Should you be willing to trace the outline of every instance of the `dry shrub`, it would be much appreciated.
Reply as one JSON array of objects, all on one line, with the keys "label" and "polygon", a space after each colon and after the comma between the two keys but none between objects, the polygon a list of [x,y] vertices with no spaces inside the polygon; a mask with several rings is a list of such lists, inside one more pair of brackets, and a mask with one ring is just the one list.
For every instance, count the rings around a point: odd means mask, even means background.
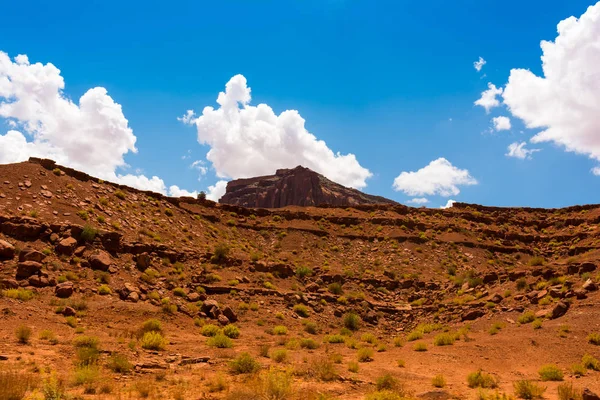
[{"label": "dry shrub", "polygon": [[7,400],[21,400],[25,398],[26,394],[37,386],[37,381],[32,374],[10,371],[0,371],[0,399]]},{"label": "dry shrub", "polygon": [[271,369],[260,374],[254,378],[231,389],[225,398],[227,400],[246,400],[257,399],[280,400],[288,400],[292,398],[293,392],[293,378],[291,374],[287,372],[279,370]]}]

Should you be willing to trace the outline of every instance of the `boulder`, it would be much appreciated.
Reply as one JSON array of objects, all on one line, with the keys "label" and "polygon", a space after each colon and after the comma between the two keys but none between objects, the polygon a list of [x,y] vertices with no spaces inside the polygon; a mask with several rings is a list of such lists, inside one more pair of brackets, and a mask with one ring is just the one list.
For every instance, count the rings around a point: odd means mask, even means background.
[{"label": "boulder", "polygon": [[568,310],[569,306],[568,303],[565,303],[561,301],[557,302],[559,303],[556,303],[551,312],[550,319],[555,319],[565,315]]},{"label": "boulder", "polygon": [[33,249],[29,248],[27,248],[19,253],[19,261],[22,262],[29,261],[33,261],[35,262],[40,263],[44,260],[46,256],[42,253]]},{"label": "boulder", "polygon": [[76,310],[73,308],[69,306],[67,306],[63,309],[62,313],[65,317],[70,316],[75,316],[76,314]]},{"label": "boulder", "polygon": [[499,294],[495,294],[491,297],[490,301],[497,304],[503,301],[503,296]]},{"label": "boulder", "polygon": [[187,295],[187,300],[191,302],[195,302],[200,301],[200,294],[196,292],[192,292]]},{"label": "boulder", "polygon": [[68,237],[64,239],[63,239],[57,244],[56,249],[57,253],[70,256],[71,255],[72,255],[77,245],[77,240],[72,237]]},{"label": "boulder", "polygon": [[600,400],[600,396],[592,392],[590,389],[586,388],[582,393],[582,400]]},{"label": "boulder", "polygon": [[471,310],[463,313],[461,317],[462,321],[468,321],[477,319],[485,315],[484,310],[480,310],[476,309],[478,310]]},{"label": "boulder", "polygon": [[19,262],[17,266],[16,278],[20,280],[22,279],[26,279],[34,275],[39,274],[43,266],[41,263],[33,261],[26,261],[22,262]]},{"label": "boulder", "polygon": [[230,322],[235,322],[238,320],[237,315],[233,309],[231,307],[227,306],[225,307],[224,307],[222,312],[224,316],[226,316]]},{"label": "boulder", "polygon": [[0,240],[0,259],[11,259],[14,257],[15,253],[15,249],[13,245],[3,240]]},{"label": "boulder", "polygon": [[50,282],[47,277],[34,275],[29,278],[28,282],[30,286],[38,287],[38,288],[50,286]]},{"label": "boulder", "polygon": [[596,270],[598,268],[597,267],[594,263],[590,262],[585,262],[581,264],[580,264],[578,272],[580,275],[586,273],[592,272]]},{"label": "boulder", "polygon": [[230,321],[225,315],[221,314],[217,317],[218,323],[224,326],[230,323]]},{"label": "boulder", "polygon": [[591,280],[592,279],[587,279],[583,286],[582,286],[584,290],[589,291],[594,291],[598,290],[598,285]]},{"label": "boulder", "polygon": [[55,295],[60,298],[67,298],[71,296],[73,294],[74,290],[73,283],[71,282],[66,282],[58,284],[55,288]]},{"label": "boulder", "polygon": [[136,262],[136,266],[139,270],[143,272],[144,271],[151,265],[151,259],[150,255],[146,252],[137,255],[135,260]]},{"label": "boulder", "polygon": [[216,319],[221,313],[221,312],[219,308],[218,302],[214,300],[205,300],[201,308],[201,311],[206,314],[209,318]]},{"label": "boulder", "polygon": [[7,289],[15,289],[19,287],[19,286],[18,282],[14,279],[2,279],[0,282],[0,287]]},{"label": "boulder", "polygon": [[137,292],[133,291],[134,292],[129,293],[126,300],[132,302],[137,303],[139,300],[139,295]]},{"label": "boulder", "polygon": [[90,265],[93,270],[108,271],[111,265],[112,261],[110,256],[107,252],[103,251],[99,251],[88,258]]}]

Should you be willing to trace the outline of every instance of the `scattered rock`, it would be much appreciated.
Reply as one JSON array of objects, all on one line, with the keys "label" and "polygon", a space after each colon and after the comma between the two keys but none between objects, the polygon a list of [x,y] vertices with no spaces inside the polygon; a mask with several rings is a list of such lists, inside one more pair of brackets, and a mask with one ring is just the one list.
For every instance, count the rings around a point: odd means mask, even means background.
[{"label": "scattered rock", "polygon": [[182,366],[195,364],[204,363],[208,363],[210,359],[210,357],[197,357],[193,358],[184,358],[180,361],[179,365]]},{"label": "scattered rock", "polygon": [[224,307],[222,312],[224,316],[226,316],[230,322],[235,322],[238,320],[237,315],[233,309],[231,307],[227,306],[225,307]]},{"label": "scattered rock", "polygon": [[25,261],[18,263],[17,268],[16,277],[18,280],[30,278],[33,275],[38,275],[43,267],[41,263],[34,261]]},{"label": "scattered rock", "polygon": [[99,252],[89,257],[90,267],[95,270],[108,271],[112,263],[110,255],[104,251],[99,251]]},{"label": "scattered rock", "polygon": [[74,290],[73,283],[71,282],[66,282],[58,284],[55,288],[55,295],[60,298],[67,298],[71,296],[73,294]]},{"label": "scattered rock", "polygon": [[69,306],[67,306],[63,309],[62,313],[65,317],[70,316],[75,316],[76,314],[76,310],[73,308]]},{"label": "scattered rock", "polygon": [[33,249],[29,248],[25,249],[19,253],[19,260],[20,262],[29,261],[33,261],[39,263],[40,263],[44,260],[46,256],[42,253]]},{"label": "scattered rock", "polygon": [[0,281],[0,286],[7,289],[15,289],[19,287],[19,286],[18,282],[14,279],[4,279]]},{"label": "scattered rock", "polygon": [[586,388],[582,393],[582,400],[600,400],[600,396],[599,396],[593,392],[588,388]]},{"label": "scattered rock", "polygon": [[586,281],[582,286],[584,290],[589,291],[594,291],[598,290],[598,285],[588,278]]},{"label": "scattered rock", "polygon": [[468,321],[477,319],[485,315],[484,311],[480,310],[472,310],[464,313],[463,313],[461,317],[462,321]]},{"label": "scattered rock", "polygon": [[0,259],[11,259],[14,257],[15,253],[15,249],[13,245],[3,240],[0,240]]},{"label": "scattered rock", "polygon": [[70,256],[71,255],[72,255],[77,245],[77,241],[75,238],[71,237],[67,237],[59,242],[56,247],[56,249],[57,253]]},{"label": "scattered rock", "polygon": [[499,294],[494,294],[490,300],[492,302],[497,304],[503,301],[503,296]]},{"label": "scattered rock", "polygon": [[556,303],[551,312],[550,319],[555,319],[565,315],[568,310],[569,306],[568,303],[565,303],[561,301],[557,302],[559,303]]},{"label": "scattered rock", "polygon": [[230,323],[230,320],[225,315],[221,314],[217,317],[219,324],[220,324],[224,326]]},{"label": "scattered rock", "polygon": [[151,258],[149,254],[145,252],[144,253],[138,254],[136,257],[136,266],[139,270],[143,272],[144,271],[151,265]]}]

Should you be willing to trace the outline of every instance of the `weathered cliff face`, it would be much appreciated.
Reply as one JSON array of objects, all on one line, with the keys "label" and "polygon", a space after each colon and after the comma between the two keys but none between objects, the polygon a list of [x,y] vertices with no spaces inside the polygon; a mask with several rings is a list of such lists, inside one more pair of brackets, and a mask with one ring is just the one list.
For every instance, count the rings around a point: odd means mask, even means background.
[{"label": "weathered cliff face", "polygon": [[348,206],[362,204],[375,204],[396,203],[391,200],[382,197],[365,194],[355,189],[344,187],[305,167],[299,166],[292,169],[283,169],[277,170],[275,175],[235,180],[228,183],[225,195],[218,201],[222,203],[247,207],[266,208],[278,208],[291,205],[302,206],[330,205],[339,206]]}]

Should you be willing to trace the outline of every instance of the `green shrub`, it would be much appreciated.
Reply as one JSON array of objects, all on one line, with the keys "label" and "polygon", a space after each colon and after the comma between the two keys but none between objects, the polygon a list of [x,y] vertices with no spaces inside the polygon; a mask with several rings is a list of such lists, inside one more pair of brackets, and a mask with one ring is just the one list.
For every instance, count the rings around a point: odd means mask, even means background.
[{"label": "green shrub", "polygon": [[253,358],[249,353],[243,352],[237,357],[229,363],[229,367],[234,374],[243,374],[254,373],[260,369],[260,363]]},{"label": "green shrub", "polygon": [[286,335],[288,331],[286,327],[284,326],[278,325],[273,328],[273,334],[278,335]]},{"label": "green shrub", "polygon": [[118,353],[113,353],[109,358],[107,365],[109,369],[116,373],[126,373],[130,372],[133,367],[125,355]]},{"label": "green shrub", "polygon": [[545,261],[543,257],[539,256],[533,256],[529,261],[529,265],[532,266],[539,266],[544,265]]},{"label": "green shrub", "polygon": [[296,276],[300,279],[302,279],[308,276],[312,275],[312,269],[308,267],[304,266],[301,266],[296,269]]},{"label": "green shrub", "polygon": [[578,400],[582,399],[582,392],[576,389],[570,381],[569,383],[565,383],[559,384],[557,388],[558,396],[559,400]]},{"label": "green shrub", "polygon": [[308,321],[304,323],[304,329],[307,333],[312,334],[317,334],[317,332],[318,328],[316,323],[309,321]]},{"label": "green shrub", "polygon": [[330,335],[326,337],[326,342],[333,344],[338,344],[343,343],[345,342],[345,338],[341,335],[335,334],[334,335]]},{"label": "green shrub", "polygon": [[361,336],[361,341],[371,344],[373,344],[377,343],[377,339],[374,334],[370,333],[366,333],[362,335]]},{"label": "green shrub", "polygon": [[[98,230],[92,226],[88,224],[87,223],[84,227],[80,237],[84,242],[92,242],[95,238],[98,232]],[[83,219],[87,219],[87,216],[86,218]]]},{"label": "green shrub", "polygon": [[98,289],[98,294],[101,295],[108,295],[112,293],[112,292],[109,286],[107,285],[101,285]]},{"label": "green shrub", "polygon": [[600,361],[588,354],[585,354],[582,358],[582,363],[585,368],[596,371],[600,371]]},{"label": "green shrub", "polygon": [[229,246],[225,243],[220,243],[216,245],[214,250],[214,254],[212,258],[212,262],[217,263],[221,263],[225,261],[226,261],[228,255],[230,251],[230,250]]},{"label": "green shrub", "polygon": [[31,328],[23,325],[21,325],[16,329],[15,334],[19,343],[24,344],[28,344],[30,340],[32,333],[32,332]]},{"label": "green shrub", "polygon": [[179,297],[185,298],[187,295],[184,289],[182,288],[177,288],[173,289],[173,295]]},{"label": "green shrub", "polygon": [[328,287],[328,290],[333,294],[338,295],[342,295],[343,293],[343,291],[342,284],[338,282],[333,282],[335,283],[331,283]]},{"label": "green shrub", "polygon": [[238,327],[234,325],[230,324],[227,324],[223,329],[223,334],[228,337],[233,339],[237,339],[240,335],[240,331]]},{"label": "green shrub", "polygon": [[348,371],[355,373],[358,373],[359,369],[360,368],[358,363],[356,362],[349,362],[348,365]]},{"label": "green shrub", "polygon": [[207,339],[207,345],[218,348],[229,348],[233,347],[233,343],[231,339],[223,334],[221,333],[211,337]]},{"label": "green shrub", "polygon": [[353,331],[357,331],[360,328],[361,320],[360,316],[355,313],[351,312],[344,314],[343,321],[344,327]]},{"label": "green shrub", "polygon": [[141,327],[140,331],[142,335],[147,332],[157,332],[162,333],[162,325],[160,321],[156,319],[147,319],[142,325],[142,329]]},{"label": "green shrub", "polygon": [[535,319],[535,315],[533,311],[526,311],[518,318],[518,322],[522,324],[527,324],[533,322]]},{"label": "green shrub", "polygon": [[514,383],[515,395],[519,398],[529,400],[535,399],[542,398],[546,388],[539,386],[531,381],[525,380],[521,380]]},{"label": "green shrub", "polygon": [[77,318],[76,318],[73,316],[69,316],[65,318],[65,322],[69,327],[74,328],[77,326]]},{"label": "green shrub", "polygon": [[74,383],[76,386],[85,385],[89,385],[93,384],[98,380],[100,375],[99,370],[97,366],[89,365],[82,365],[77,367],[74,373]]},{"label": "green shrub", "polygon": [[587,372],[587,371],[586,367],[582,364],[573,364],[571,367],[571,371],[574,376],[578,377],[585,376]]},{"label": "green shrub", "polygon": [[455,340],[455,335],[454,335],[450,333],[442,333],[437,335],[436,335],[434,339],[434,345],[437,346],[446,346],[454,344]]},{"label": "green shrub", "polygon": [[165,212],[165,215],[169,216],[167,217],[172,217],[174,214],[172,210],[168,208],[166,208],[164,212]]},{"label": "green shrub", "polygon": [[272,352],[270,358],[274,361],[278,363],[286,362],[288,358],[288,354],[287,350],[283,349],[277,349]]},{"label": "green shrub", "polygon": [[600,346],[600,333],[590,333],[587,338],[589,343],[595,345]]},{"label": "green shrub", "polygon": [[372,349],[366,347],[358,350],[357,355],[358,361],[361,362],[368,362],[373,360],[373,356],[374,352]]},{"label": "green shrub", "polygon": [[220,328],[217,326],[213,324],[207,324],[202,327],[201,334],[204,336],[209,337],[213,337],[220,333]]},{"label": "green shrub", "polygon": [[301,317],[303,317],[305,318],[309,316],[309,312],[308,308],[304,305],[300,304],[296,304],[293,308],[294,312]]},{"label": "green shrub", "polygon": [[16,289],[7,289],[2,291],[2,296],[23,301],[27,301],[32,299],[34,297],[34,293],[32,291],[22,288],[18,288]]},{"label": "green shrub", "polygon": [[422,330],[412,330],[407,336],[406,340],[410,342],[411,341],[422,339],[424,335]]},{"label": "green shrub", "polygon": [[305,338],[300,340],[300,347],[307,349],[312,349],[310,350],[316,349],[320,346],[319,345],[314,339],[310,338]]},{"label": "green shrub", "polygon": [[544,366],[540,368],[539,373],[541,381],[563,381],[563,374],[562,370],[555,365],[550,364]]},{"label": "green shrub", "polygon": [[419,352],[423,352],[427,351],[427,347],[426,343],[422,342],[415,343],[413,350]]},{"label": "green shrub", "polygon": [[393,390],[397,388],[399,384],[398,380],[389,374],[383,374],[385,375],[379,377],[376,381],[376,387],[378,391],[387,390]]},{"label": "green shrub", "polygon": [[543,321],[540,319],[535,319],[532,324],[532,328],[536,330],[541,329],[542,327]]},{"label": "green shrub", "polygon": [[480,369],[479,371],[471,373],[467,376],[467,383],[470,388],[482,388],[487,389],[492,388],[496,388],[498,385],[496,378],[489,374],[482,372]]},{"label": "green shrub", "polygon": [[446,381],[443,375],[436,375],[436,376],[432,378],[432,385],[437,388],[442,388],[446,386]]},{"label": "green shrub", "polygon": [[141,347],[148,350],[165,350],[167,342],[160,332],[154,331],[150,331],[143,334],[141,341]]}]

